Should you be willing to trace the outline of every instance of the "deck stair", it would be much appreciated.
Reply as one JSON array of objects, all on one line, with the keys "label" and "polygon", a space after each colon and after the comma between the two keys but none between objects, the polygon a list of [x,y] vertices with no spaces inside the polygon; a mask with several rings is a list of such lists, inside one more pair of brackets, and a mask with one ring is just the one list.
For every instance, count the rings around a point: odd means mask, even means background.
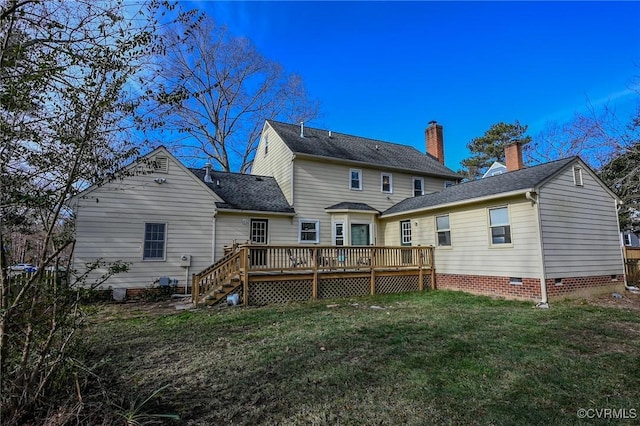
[{"label": "deck stair", "polygon": [[234,250],[201,272],[192,276],[192,300],[195,305],[204,304],[212,305],[219,302],[238,289],[242,284],[242,272],[240,266],[242,255],[242,250],[238,251]]}]

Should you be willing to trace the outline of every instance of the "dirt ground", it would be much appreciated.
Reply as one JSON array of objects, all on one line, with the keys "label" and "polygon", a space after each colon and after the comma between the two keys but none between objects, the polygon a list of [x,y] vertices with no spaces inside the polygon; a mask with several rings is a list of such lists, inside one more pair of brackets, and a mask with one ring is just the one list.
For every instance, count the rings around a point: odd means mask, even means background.
[{"label": "dirt ground", "polygon": [[602,306],[629,309],[637,311],[640,311],[640,293],[634,293],[629,291],[618,293],[621,297],[615,297],[613,293],[607,293],[589,298],[585,300],[587,303]]},{"label": "dirt ground", "polygon": [[[185,300],[168,300],[153,302],[131,301],[123,303],[115,303],[106,305],[101,311],[100,317],[107,320],[111,317],[116,318],[133,318],[141,316],[160,315],[177,314],[187,310],[193,309],[192,305]],[[615,308],[628,309],[640,312],[640,293],[633,293],[629,291],[625,291],[620,293],[615,293],[610,292],[584,299],[576,299],[572,303],[585,304]],[[227,307],[225,304],[212,307],[202,307],[199,309],[233,309],[237,307]],[[550,306],[553,308],[553,301]]]}]

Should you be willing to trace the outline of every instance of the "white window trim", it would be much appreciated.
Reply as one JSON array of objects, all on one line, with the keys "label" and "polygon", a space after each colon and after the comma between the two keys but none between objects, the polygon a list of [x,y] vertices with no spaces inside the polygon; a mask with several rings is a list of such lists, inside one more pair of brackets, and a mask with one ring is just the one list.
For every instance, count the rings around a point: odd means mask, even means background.
[{"label": "white window trim", "polygon": [[[168,232],[168,223],[164,222],[144,222],[142,241],[142,261],[147,262],[162,262],[166,261],[167,254],[166,252],[167,248]],[[164,224],[164,237],[163,254],[163,258],[145,258],[146,233],[146,226],[149,224]]]},{"label": "white window trim", "polygon": [[[383,172],[382,174],[381,172],[381,192],[390,194],[393,193],[393,176],[391,173],[387,173]],[[384,190],[384,180],[385,176],[389,178],[389,190],[387,191]]]},{"label": "white window trim", "polygon": [[[350,169],[349,172],[349,178],[348,185],[350,190],[357,191],[355,190],[361,191],[363,187],[362,176],[362,170],[360,169]],[[357,188],[353,188],[351,183],[352,181],[352,174],[353,172],[357,172],[359,177],[358,181],[359,185],[359,187]]]},{"label": "white window trim", "polygon": [[338,224],[342,225],[342,240],[343,238],[342,246],[345,246],[347,241],[346,236],[346,229],[345,222],[343,221],[334,221],[332,224],[332,241],[334,246],[337,246],[336,239],[337,235],[336,231],[336,227]]},{"label": "white window trim", "polygon": [[265,158],[268,154],[269,146],[269,135],[267,134],[265,134],[264,141],[264,156]]},{"label": "white window trim", "polygon": [[[438,215],[434,217],[434,223],[436,235],[436,247],[441,248],[452,248],[453,244],[452,245],[451,224],[451,218],[449,214],[448,213],[446,214]],[[445,217],[443,216],[447,216],[449,220],[449,228],[445,229],[438,229],[438,225],[437,220],[438,217]],[[449,233],[449,238],[450,244],[448,245],[441,245],[439,242],[438,233],[441,232],[446,232],[448,231]]]},{"label": "white window trim", "polygon": [[424,195],[424,178],[420,177],[413,177],[412,180],[412,192],[413,196],[417,196],[415,193],[415,182],[417,181],[421,182],[421,191],[420,195]]},{"label": "white window trim", "polygon": [[580,187],[584,186],[584,181],[583,176],[582,167],[578,166],[573,166],[572,171],[573,178],[575,187],[576,186],[580,186]]},{"label": "white window trim", "polygon": [[265,242],[263,243],[254,243],[257,244],[268,244],[269,242],[269,220],[264,218],[250,218],[249,225],[249,240],[252,244],[253,242],[253,223],[256,222],[265,223],[266,228],[265,231]]},{"label": "white window trim", "polygon": [[631,239],[631,235],[627,233],[623,233],[623,244],[626,246],[631,246],[632,242]]},{"label": "white window trim", "polygon": [[[402,220],[401,222],[400,220],[401,242],[400,240],[401,245],[405,245],[406,244],[408,246],[412,245],[412,224],[411,220]],[[405,225],[408,224],[409,235],[409,240],[405,242],[405,237],[403,225]]]},{"label": "white window trim", "polygon": [[[309,243],[311,244],[315,244],[319,243],[320,235],[320,221],[315,219],[299,219],[298,226],[298,242],[301,244],[305,244]],[[314,241],[308,240],[302,240],[302,223],[315,223],[315,229],[316,237]]]},{"label": "white window trim", "polygon": [[[510,209],[508,205],[498,206],[488,207],[486,210],[487,226],[488,232],[489,246],[492,248],[506,248],[513,247],[513,243],[512,220],[510,214]],[[509,235],[511,242],[507,243],[493,243],[492,229],[490,213],[491,210],[501,209],[506,207],[507,213],[508,222],[505,226],[509,226]],[[495,225],[496,227],[505,225]]]}]

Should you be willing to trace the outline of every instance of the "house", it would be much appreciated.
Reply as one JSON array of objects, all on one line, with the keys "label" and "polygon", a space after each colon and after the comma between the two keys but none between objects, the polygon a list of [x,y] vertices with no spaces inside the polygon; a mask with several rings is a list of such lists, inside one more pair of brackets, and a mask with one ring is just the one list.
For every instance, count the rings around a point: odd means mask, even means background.
[{"label": "house", "polygon": [[506,165],[496,161],[489,168],[483,175],[482,178],[484,178],[501,174],[505,173],[507,170]]},{"label": "house", "polygon": [[[367,246],[378,243],[376,219],[379,212],[406,198],[436,191],[459,182],[461,176],[444,166],[443,128],[433,121],[425,133],[427,155],[412,147],[267,120],[264,126],[251,175],[187,168],[163,147],[154,150],[141,161],[128,167],[123,179],[92,186],[68,202],[75,212],[76,226],[75,267],[81,271],[97,258],[106,262],[123,261],[129,263],[129,271],[110,278],[108,284],[114,288],[143,288],[159,281],[160,277],[168,277],[180,286],[190,283],[190,274],[204,269],[225,255],[225,249],[235,242],[257,244],[327,244]],[[106,272],[106,268],[99,268],[91,275],[94,279]]]},{"label": "house", "polygon": [[[125,171],[124,178],[89,187],[68,202],[75,212],[76,242],[73,262],[76,269],[83,273],[87,265],[99,259],[105,262],[123,261],[129,264],[129,271],[112,276],[107,284],[114,288],[144,288],[159,282],[160,277],[167,277],[182,286],[191,281],[191,273],[201,271],[223,255],[225,245],[231,245],[235,239],[245,241],[250,238],[248,228],[252,230],[251,241],[259,241],[266,232],[260,225],[269,221],[273,232],[272,242],[289,243],[296,237],[289,225],[295,214],[272,177],[217,172],[210,169],[198,170],[187,168],[162,146],[145,156],[145,161],[130,165]],[[97,269],[90,276],[92,281],[107,272],[106,266]]]},{"label": "house", "polygon": [[572,157],[527,168],[522,167],[522,153],[519,144],[511,144],[506,150],[508,172],[448,188],[440,192],[405,200],[382,212],[379,218],[386,245],[402,238],[404,243],[435,246],[437,288],[461,290],[474,293],[544,301],[555,298],[621,288],[624,281],[624,268],[619,240],[617,208],[620,201],[579,157]]},{"label": "house", "polygon": [[621,233],[621,236],[624,247],[640,247],[640,237],[638,233],[630,230],[626,230]]},{"label": "house", "polygon": [[122,260],[130,263],[130,272],[113,277],[109,282],[112,287],[141,288],[167,277],[182,286],[190,284],[190,276],[225,258],[226,249],[235,242],[257,246],[304,247],[400,247],[435,246],[436,287],[547,302],[548,298],[616,288],[625,283],[616,210],[619,200],[579,158],[575,157],[524,169],[519,145],[510,146],[506,154],[507,172],[460,185],[461,176],[444,166],[443,127],[432,121],[425,131],[425,153],[409,146],[269,120],[264,125],[250,175],[186,168],[162,146],[146,156],[144,161],[130,165],[126,178],[86,189],[70,202],[76,213],[76,250],[74,264],[77,269],[98,258],[108,261]]},{"label": "house", "polygon": [[377,215],[404,199],[442,190],[461,181],[461,176],[444,166],[443,128],[434,121],[425,131],[426,155],[413,147],[363,138],[330,131],[283,123],[269,120],[265,124],[255,157],[252,170],[255,174],[273,176],[280,186],[287,200],[295,210],[298,239],[289,242],[305,244],[309,243],[359,245],[382,244],[377,228]]}]

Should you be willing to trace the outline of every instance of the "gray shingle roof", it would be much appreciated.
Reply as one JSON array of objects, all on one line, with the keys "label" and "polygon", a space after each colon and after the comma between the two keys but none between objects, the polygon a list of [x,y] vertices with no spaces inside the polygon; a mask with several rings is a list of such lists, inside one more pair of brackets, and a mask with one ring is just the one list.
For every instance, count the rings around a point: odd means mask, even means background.
[{"label": "gray shingle roof", "polygon": [[329,131],[304,126],[304,137],[300,137],[300,125],[295,125],[269,120],[269,124],[274,129],[287,145],[292,152],[300,154],[307,154],[370,164],[379,166],[406,170],[453,179],[461,179],[460,175],[441,164],[431,156],[425,154],[410,146],[386,142],[334,132],[329,137]]},{"label": "gray shingle roof", "polygon": [[[211,171],[212,183],[205,183],[211,190],[224,200],[224,202],[217,202],[216,206],[220,209],[235,210],[245,210],[284,213],[294,213],[294,209],[290,205],[273,177],[260,176],[216,171]],[[189,169],[194,175],[204,182],[205,169]]]},{"label": "gray shingle roof", "polygon": [[351,210],[370,211],[379,212],[378,210],[364,203],[348,202],[342,202],[325,208],[325,210],[347,210],[345,209]]},{"label": "gray shingle roof", "polygon": [[523,169],[460,184],[449,187],[439,192],[406,199],[391,207],[382,213],[382,216],[397,213],[428,208],[446,204],[526,189],[535,187],[551,176],[558,172],[569,164],[578,159],[578,157],[572,157],[555,161]]}]

